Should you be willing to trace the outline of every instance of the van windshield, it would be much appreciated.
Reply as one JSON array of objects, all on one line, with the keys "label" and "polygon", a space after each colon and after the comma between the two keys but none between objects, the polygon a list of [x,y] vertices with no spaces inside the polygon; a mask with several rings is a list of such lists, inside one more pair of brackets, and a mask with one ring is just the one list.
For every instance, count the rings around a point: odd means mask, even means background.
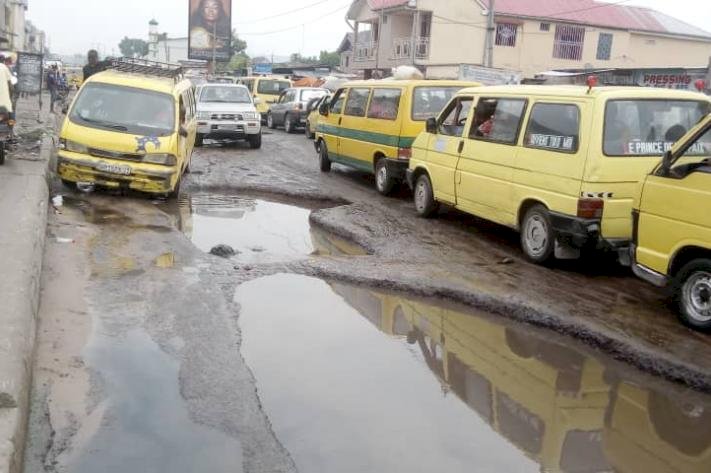
[{"label": "van windshield", "polygon": [[413,95],[412,118],[415,121],[424,121],[430,118],[438,116],[451,99],[462,87],[452,86],[454,87],[440,87],[426,86],[424,87],[415,87]]},{"label": "van windshield", "polygon": [[240,103],[247,104],[251,103],[251,97],[247,89],[242,87],[207,86],[204,86],[200,95],[200,102],[205,103]]},{"label": "van windshield", "polygon": [[[661,156],[667,151],[709,112],[709,103],[701,101],[685,100],[615,100],[608,102],[606,110],[603,148],[605,155],[617,157],[644,156]],[[686,155],[700,155],[704,153],[702,144],[698,143]]]},{"label": "van windshield", "polygon": [[173,98],[168,94],[142,89],[108,84],[90,83],[83,87],[69,115],[70,121],[83,126],[138,135],[159,136],[166,136],[172,134],[175,129],[176,118]]},{"label": "van windshield", "polygon": [[711,157],[711,127],[695,142],[685,151],[682,157]]},{"label": "van windshield", "polygon": [[288,81],[274,80],[260,80],[257,89],[257,93],[261,94],[270,95],[279,95],[285,90],[291,87],[291,85]]}]

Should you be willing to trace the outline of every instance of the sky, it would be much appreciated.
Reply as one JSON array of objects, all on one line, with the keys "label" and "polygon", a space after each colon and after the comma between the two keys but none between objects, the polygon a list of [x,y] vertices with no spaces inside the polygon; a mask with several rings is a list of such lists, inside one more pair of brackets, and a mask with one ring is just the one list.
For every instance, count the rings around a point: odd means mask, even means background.
[{"label": "sky", "polygon": [[[159,23],[159,30],[173,37],[187,36],[188,0],[29,0],[28,19],[48,33],[51,52],[64,54],[85,53],[88,49],[97,48],[103,54],[118,54],[118,43],[124,36],[147,38],[149,21],[154,17]],[[350,0],[233,0],[233,26],[248,45],[248,52],[251,56],[266,55],[287,56],[294,52],[307,56],[316,55],[322,50],[336,50],[348,28],[344,18]],[[625,4],[651,7],[711,32],[711,9],[708,5],[709,0],[631,0]]]}]

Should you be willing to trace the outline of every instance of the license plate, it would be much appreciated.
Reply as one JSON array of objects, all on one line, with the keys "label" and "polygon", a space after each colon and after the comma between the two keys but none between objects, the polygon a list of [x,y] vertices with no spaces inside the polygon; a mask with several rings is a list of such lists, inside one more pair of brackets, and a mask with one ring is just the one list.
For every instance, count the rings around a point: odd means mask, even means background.
[{"label": "license plate", "polygon": [[225,130],[234,131],[238,129],[238,126],[234,124],[227,124],[225,125],[218,125],[218,129],[221,130]]},{"label": "license plate", "polygon": [[97,170],[104,172],[115,174],[124,175],[131,175],[131,169],[129,166],[104,163],[97,164]]}]

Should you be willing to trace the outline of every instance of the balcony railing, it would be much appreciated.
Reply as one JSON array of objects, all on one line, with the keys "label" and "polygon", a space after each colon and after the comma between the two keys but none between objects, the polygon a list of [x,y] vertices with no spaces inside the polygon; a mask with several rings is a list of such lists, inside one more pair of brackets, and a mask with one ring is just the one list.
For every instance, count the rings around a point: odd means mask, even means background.
[{"label": "balcony railing", "polygon": [[[413,40],[410,38],[396,38],[393,42],[392,59],[408,59],[412,58],[412,50]],[[414,42],[414,51],[416,59],[427,59],[429,56],[429,44],[430,46],[429,38],[417,38]]]},{"label": "balcony railing", "polygon": [[362,42],[356,44],[354,50],[355,51],[354,58],[354,62],[360,62],[371,61],[375,59],[376,53],[378,46],[378,42]]}]

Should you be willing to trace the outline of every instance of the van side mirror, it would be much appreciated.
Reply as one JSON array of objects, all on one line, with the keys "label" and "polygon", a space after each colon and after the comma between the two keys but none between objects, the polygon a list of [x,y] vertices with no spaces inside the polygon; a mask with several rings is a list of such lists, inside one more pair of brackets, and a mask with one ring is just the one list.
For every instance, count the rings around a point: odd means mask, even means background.
[{"label": "van side mirror", "polygon": [[329,103],[325,102],[321,104],[319,108],[319,114],[323,116],[327,116],[329,115],[330,105]]},{"label": "van side mirror", "polygon": [[181,125],[178,132],[181,137],[188,137],[189,134],[187,129],[183,126]]},{"label": "van side mirror", "polygon": [[433,117],[426,119],[426,131],[427,133],[436,134],[437,132],[437,119]]},{"label": "van side mirror", "polygon": [[673,156],[671,150],[667,150],[664,154],[661,167],[660,166],[659,175],[662,177],[668,177],[670,173],[671,167],[673,160]]}]

